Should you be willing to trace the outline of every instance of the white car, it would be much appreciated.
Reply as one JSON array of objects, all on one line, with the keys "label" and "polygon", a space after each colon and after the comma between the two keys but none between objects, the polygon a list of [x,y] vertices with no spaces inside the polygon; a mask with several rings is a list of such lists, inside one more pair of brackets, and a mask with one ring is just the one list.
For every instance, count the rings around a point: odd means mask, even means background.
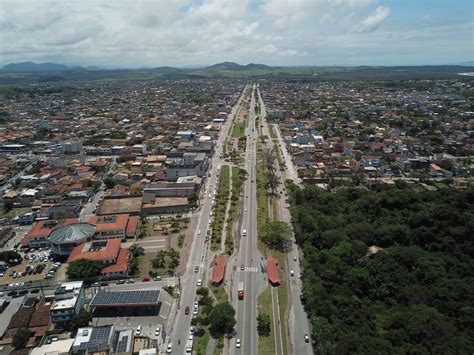
[{"label": "white car", "polygon": [[188,339],[189,340],[191,340],[192,341],[194,336],[192,335],[194,334],[189,334]]},{"label": "white car", "polygon": [[190,329],[190,334],[194,334],[195,330],[195,326],[191,326]]},{"label": "white car", "polygon": [[290,272],[291,276],[294,276],[295,273],[294,270],[291,270]]},{"label": "white car", "polygon": [[135,336],[136,334],[137,336],[141,334],[142,328],[142,326],[140,325],[138,325],[135,332]]},{"label": "white car", "polygon": [[198,313],[198,309],[196,306],[193,311],[193,315],[197,315]]},{"label": "white car", "polygon": [[201,230],[198,230],[198,235],[200,235],[201,234]]},{"label": "white car", "polygon": [[202,286],[202,281],[203,280],[199,279],[197,281],[197,286],[200,287]]},{"label": "white car", "polygon": [[155,330],[155,336],[159,336],[161,331],[161,330],[158,326]]},{"label": "white car", "polygon": [[240,348],[241,344],[241,342],[239,338],[238,339],[237,337],[236,342],[235,344],[236,348]]},{"label": "white car", "polygon": [[173,352],[172,351],[172,343],[169,343],[167,347],[167,348],[166,352],[169,353]]}]

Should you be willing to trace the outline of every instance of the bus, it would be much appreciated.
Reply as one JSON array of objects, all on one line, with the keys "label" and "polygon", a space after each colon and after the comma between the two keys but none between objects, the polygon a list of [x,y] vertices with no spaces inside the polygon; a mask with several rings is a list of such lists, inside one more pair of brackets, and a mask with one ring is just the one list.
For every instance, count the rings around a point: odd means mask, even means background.
[{"label": "bus", "polygon": [[193,340],[191,339],[190,338],[187,342],[185,350],[186,354],[192,354],[193,344]]},{"label": "bus", "polygon": [[239,282],[238,285],[238,299],[240,299],[240,300],[244,298],[244,284],[243,282]]}]

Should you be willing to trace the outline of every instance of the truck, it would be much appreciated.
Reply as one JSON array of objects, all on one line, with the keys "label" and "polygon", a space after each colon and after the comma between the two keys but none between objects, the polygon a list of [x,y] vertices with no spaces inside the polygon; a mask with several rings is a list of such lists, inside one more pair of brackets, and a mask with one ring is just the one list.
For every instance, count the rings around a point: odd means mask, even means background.
[{"label": "truck", "polygon": [[192,354],[193,345],[193,341],[192,339],[188,339],[187,342],[185,349],[186,354]]},{"label": "truck", "polygon": [[238,292],[237,290],[238,295],[238,299],[242,300],[244,297],[244,284],[243,282],[239,282],[238,285]]}]

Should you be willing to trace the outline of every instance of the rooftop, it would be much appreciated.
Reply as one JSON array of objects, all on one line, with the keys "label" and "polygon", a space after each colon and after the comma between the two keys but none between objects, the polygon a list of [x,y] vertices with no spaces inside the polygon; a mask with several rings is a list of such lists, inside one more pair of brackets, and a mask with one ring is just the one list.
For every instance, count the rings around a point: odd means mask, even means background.
[{"label": "rooftop", "polygon": [[77,224],[67,225],[53,230],[49,236],[49,240],[53,243],[57,244],[62,243],[71,243],[83,241],[88,239],[92,237],[95,233],[95,226],[91,224],[87,223],[75,223]]}]

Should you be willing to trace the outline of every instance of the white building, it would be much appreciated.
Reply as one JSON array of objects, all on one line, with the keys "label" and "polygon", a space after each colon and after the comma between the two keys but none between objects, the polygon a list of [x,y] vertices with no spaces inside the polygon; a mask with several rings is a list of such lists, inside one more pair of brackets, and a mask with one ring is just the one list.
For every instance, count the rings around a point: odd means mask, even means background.
[{"label": "white building", "polygon": [[54,300],[50,310],[52,323],[58,328],[65,328],[81,310],[85,302],[85,292],[83,286],[83,281],[77,281],[75,282],[66,282],[56,289],[54,293],[55,300]]}]

